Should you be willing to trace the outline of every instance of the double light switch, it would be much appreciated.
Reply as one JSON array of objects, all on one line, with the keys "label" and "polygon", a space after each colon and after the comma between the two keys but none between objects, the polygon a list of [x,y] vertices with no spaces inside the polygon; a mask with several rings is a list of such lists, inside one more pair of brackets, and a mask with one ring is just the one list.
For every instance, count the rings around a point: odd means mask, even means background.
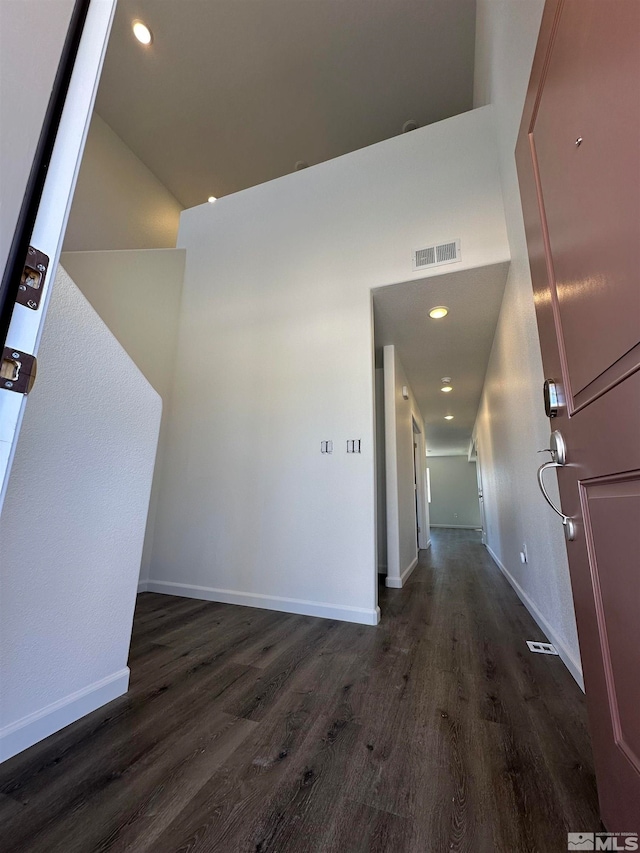
[{"label": "double light switch", "polygon": [[[347,453],[361,453],[361,440],[357,439],[347,441]],[[333,451],[333,440],[321,441],[321,453],[326,454],[331,454]]]}]

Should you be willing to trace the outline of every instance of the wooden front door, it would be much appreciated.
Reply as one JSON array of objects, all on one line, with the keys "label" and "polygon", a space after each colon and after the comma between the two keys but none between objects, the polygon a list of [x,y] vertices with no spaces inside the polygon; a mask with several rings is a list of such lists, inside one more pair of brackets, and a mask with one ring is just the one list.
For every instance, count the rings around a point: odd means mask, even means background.
[{"label": "wooden front door", "polygon": [[547,0],[516,152],[544,369],[559,394],[556,407],[548,397],[551,430],[558,430],[566,444],[566,465],[557,468],[562,513],[571,519],[564,528],[576,527],[567,546],[603,823],[612,831],[640,833],[640,2],[636,0]]}]

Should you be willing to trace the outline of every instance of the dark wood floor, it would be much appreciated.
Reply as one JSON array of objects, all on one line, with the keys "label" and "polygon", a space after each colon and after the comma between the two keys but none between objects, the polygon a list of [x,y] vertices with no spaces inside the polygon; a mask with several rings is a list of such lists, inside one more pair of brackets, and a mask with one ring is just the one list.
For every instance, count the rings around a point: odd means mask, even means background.
[{"label": "dark wood floor", "polygon": [[56,853],[206,851],[268,853],[403,853],[567,851],[567,832],[600,830],[583,697],[558,657],[530,654],[524,640],[544,638],[472,532],[440,530],[404,590],[380,590],[382,621],[378,628],[150,594],[139,596],[131,654],[131,691],[123,697],[0,767],[0,851]]}]

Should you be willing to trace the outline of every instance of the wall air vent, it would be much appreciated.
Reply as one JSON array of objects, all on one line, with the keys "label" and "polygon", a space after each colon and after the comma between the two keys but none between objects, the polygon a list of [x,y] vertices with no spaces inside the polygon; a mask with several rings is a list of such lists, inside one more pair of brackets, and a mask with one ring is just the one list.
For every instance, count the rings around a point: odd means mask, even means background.
[{"label": "wall air vent", "polygon": [[550,643],[546,642],[534,641],[526,641],[530,651],[536,653],[555,655],[559,654],[554,645]]},{"label": "wall air vent", "polygon": [[413,263],[413,270],[417,271],[432,267],[458,262],[461,260],[460,245],[460,239],[436,245],[414,250],[412,259]]}]

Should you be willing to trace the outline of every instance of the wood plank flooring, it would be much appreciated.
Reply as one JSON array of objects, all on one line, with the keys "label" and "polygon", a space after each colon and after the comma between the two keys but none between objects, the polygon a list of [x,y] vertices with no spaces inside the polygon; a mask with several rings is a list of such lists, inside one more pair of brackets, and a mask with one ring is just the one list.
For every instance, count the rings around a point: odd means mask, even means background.
[{"label": "wood plank flooring", "polygon": [[404,590],[380,589],[381,625],[371,627],[146,593],[139,596],[131,652],[131,690],[118,700],[0,766],[0,852],[7,853],[83,853],[110,851],[137,853],[405,853],[567,851],[567,832],[601,830],[583,696],[558,657],[530,654],[524,640],[545,639],[472,531],[439,530]]}]

